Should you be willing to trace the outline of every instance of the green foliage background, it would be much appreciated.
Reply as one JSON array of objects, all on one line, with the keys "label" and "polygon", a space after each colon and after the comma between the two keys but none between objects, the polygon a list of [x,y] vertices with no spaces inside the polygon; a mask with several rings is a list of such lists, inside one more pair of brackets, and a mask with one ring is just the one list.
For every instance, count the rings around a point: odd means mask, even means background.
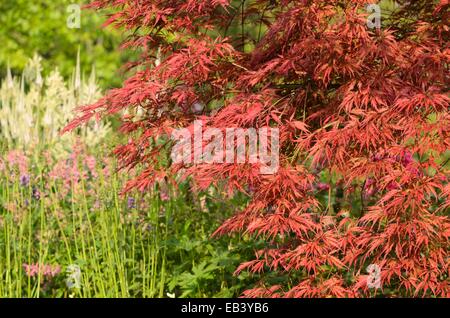
[{"label": "green foliage background", "polygon": [[82,69],[87,71],[95,66],[101,86],[105,88],[120,85],[121,81],[117,71],[125,60],[125,54],[117,49],[121,41],[121,36],[112,28],[100,28],[106,17],[91,10],[83,9],[81,13],[81,29],[72,29],[67,26],[67,20],[71,13],[66,10],[70,4],[86,5],[90,0],[0,0],[0,75],[4,76],[8,63],[15,74],[19,74],[28,60],[36,52],[42,56],[45,62],[44,69],[53,69],[57,66],[65,77],[70,76],[75,65],[78,48],[80,48]]}]

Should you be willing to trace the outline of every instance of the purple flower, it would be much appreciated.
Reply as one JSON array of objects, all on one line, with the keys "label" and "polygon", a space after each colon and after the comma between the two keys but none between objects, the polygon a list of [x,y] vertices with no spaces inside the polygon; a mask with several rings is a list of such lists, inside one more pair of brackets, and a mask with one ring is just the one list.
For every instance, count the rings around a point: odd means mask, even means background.
[{"label": "purple flower", "polygon": [[130,197],[129,199],[128,197],[127,204],[128,209],[132,209],[136,208],[135,199]]},{"label": "purple flower", "polygon": [[25,187],[29,185],[30,179],[29,175],[22,175],[20,178],[20,182],[21,186]]}]

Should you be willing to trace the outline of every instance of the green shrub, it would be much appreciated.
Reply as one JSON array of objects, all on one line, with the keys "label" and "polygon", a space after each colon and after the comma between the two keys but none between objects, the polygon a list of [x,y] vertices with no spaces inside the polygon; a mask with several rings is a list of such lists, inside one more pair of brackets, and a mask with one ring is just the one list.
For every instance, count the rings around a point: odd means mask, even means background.
[{"label": "green shrub", "polygon": [[[119,85],[120,81],[116,71],[121,61],[121,53],[117,50],[120,40],[113,30],[106,30],[98,27],[101,22],[101,17],[88,10],[83,10],[81,14],[81,25],[80,29],[67,27],[67,21],[70,17],[69,5],[73,4],[86,5],[88,0],[37,0],[33,1],[25,0],[15,0],[13,1],[0,1],[0,37],[2,41],[0,48],[0,70],[4,72],[9,64],[14,73],[20,73],[34,53],[38,52],[45,60],[45,68],[52,69],[54,65],[59,65],[62,76],[66,77],[70,75],[74,65],[77,49],[80,48],[82,53],[81,66],[85,68],[95,65],[97,69],[100,83],[104,86]],[[6,74],[0,72],[3,77]]]}]

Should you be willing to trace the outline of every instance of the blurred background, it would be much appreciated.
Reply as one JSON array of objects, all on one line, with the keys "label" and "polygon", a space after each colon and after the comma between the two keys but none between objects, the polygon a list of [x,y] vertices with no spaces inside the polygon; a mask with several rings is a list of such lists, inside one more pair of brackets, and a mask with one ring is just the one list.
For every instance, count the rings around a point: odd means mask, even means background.
[{"label": "blurred background", "polygon": [[79,28],[74,24],[77,5],[81,8],[89,2],[88,0],[0,0],[0,37],[1,41],[0,52],[0,75],[4,78],[8,64],[12,70],[13,74],[20,74],[28,61],[37,52],[43,59],[43,69],[44,75],[57,66],[64,77],[71,75],[76,63],[78,49],[80,49],[81,70],[88,70],[95,67],[99,84],[103,89],[120,85],[120,80],[117,71],[126,57],[123,51],[117,49],[121,42],[119,33],[112,28],[100,28],[105,18],[92,10],[81,10],[80,20],[81,24]]}]

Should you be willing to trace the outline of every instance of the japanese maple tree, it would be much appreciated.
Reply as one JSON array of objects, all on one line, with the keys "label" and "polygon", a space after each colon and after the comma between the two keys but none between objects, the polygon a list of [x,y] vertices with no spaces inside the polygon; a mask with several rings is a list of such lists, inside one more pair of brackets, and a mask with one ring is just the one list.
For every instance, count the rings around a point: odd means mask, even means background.
[{"label": "japanese maple tree", "polygon": [[[80,107],[81,115],[68,126],[69,130],[92,118],[125,112],[121,131],[130,136],[129,142],[117,148],[116,153],[123,167],[141,166],[144,172],[129,184],[126,190],[136,188],[145,189],[163,178],[181,174],[192,179],[200,189],[223,186],[231,194],[238,191],[247,193],[251,200],[244,210],[238,211],[217,230],[215,235],[239,233],[265,239],[266,247],[256,252],[255,259],[242,264],[237,270],[261,274],[261,282],[243,294],[249,297],[361,297],[390,292],[396,296],[450,296],[449,280],[450,192],[447,158],[450,142],[449,88],[448,1],[398,1],[391,11],[383,12],[381,26],[372,29],[367,26],[368,13],[365,6],[376,1],[345,0],[243,0],[239,1],[221,0],[96,0],[89,7],[96,9],[114,9],[106,23],[126,30],[129,35],[123,45],[140,52],[140,59],[127,65],[132,72],[122,87],[111,91],[96,104]],[[276,127],[280,130],[280,167],[274,175],[261,175],[257,164],[174,164],[161,159],[172,145],[168,137],[175,128],[191,127],[195,119],[202,120],[205,127],[225,128]],[[367,268],[374,264],[380,269],[379,290],[371,289]],[[275,284],[263,274],[268,272],[286,278]]]}]

